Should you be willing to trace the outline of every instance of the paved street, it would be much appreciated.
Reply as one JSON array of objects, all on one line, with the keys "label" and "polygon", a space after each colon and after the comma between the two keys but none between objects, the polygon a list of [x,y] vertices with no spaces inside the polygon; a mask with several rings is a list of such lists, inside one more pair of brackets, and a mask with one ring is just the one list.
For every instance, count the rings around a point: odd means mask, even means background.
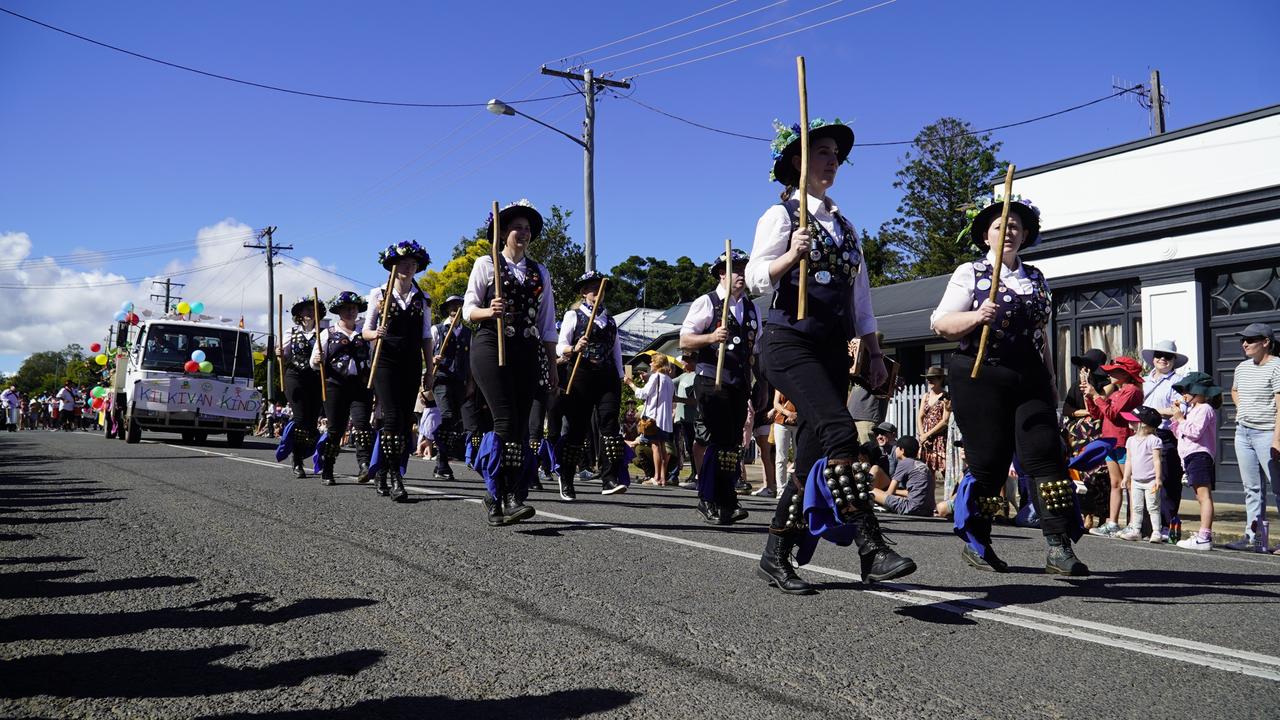
[{"label": "paved street", "polygon": [[[1094,717],[1275,718],[1280,701],[1280,558],[1221,551],[1202,553],[1088,537],[1078,549],[1095,576],[1059,581],[1039,573],[1044,543],[1029,530],[998,528],[998,549],[1020,572],[992,576],[962,566],[958,542],[944,521],[885,519],[887,531],[921,568],[903,582],[867,588],[856,579],[856,552],[824,543],[803,575],[823,585],[814,597],[785,597],[753,576],[771,504],[748,498],[749,521],[727,530],[702,525],[688,491],[641,488],[605,500],[584,484],[576,505],[534,492],[537,518],[513,528],[489,528],[478,503],[483,487],[469,471],[453,482],[426,481],[431,464],[414,460],[409,479],[416,503],[398,506],[345,476],[335,488],[293,478],[265,443],[251,441],[233,453],[217,442],[187,448],[156,434],[134,447],[86,433],[27,432],[0,436],[0,717],[419,718],[736,717],[971,718]],[[354,473],[354,458],[344,453],[338,472]]]}]

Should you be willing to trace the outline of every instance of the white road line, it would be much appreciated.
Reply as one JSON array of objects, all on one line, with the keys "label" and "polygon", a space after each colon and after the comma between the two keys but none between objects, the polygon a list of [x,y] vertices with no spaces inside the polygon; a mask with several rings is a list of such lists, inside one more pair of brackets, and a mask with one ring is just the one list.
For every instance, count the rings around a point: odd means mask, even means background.
[{"label": "white road line", "polygon": [[[965,617],[981,619],[1104,646],[1280,682],[1280,657],[1220,646],[1026,608],[948,592],[926,589],[908,584],[882,583],[862,592],[917,606],[926,606]],[[588,527],[594,527],[755,561],[758,554],[654,532],[587,520],[538,509],[541,517]],[[156,443],[260,466],[289,469],[284,465],[222,452],[166,443]],[[409,492],[461,500],[480,505],[480,498],[407,485]],[[805,566],[806,571],[857,582],[861,576],[849,572],[810,564]]]}]

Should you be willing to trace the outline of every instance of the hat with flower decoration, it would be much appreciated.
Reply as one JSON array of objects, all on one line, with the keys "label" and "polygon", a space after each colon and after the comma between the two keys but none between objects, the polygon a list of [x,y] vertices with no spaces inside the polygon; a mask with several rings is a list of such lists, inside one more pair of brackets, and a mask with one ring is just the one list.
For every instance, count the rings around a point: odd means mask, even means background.
[{"label": "hat with flower decoration", "polygon": [[[773,123],[775,137],[771,143],[771,155],[773,162],[770,179],[791,187],[799,187],[799,172],[793,165],[791,159],[800,153],[800,127],[798,123],[787,127],[775,119]],[[809,139],[811,144],[815,141],[824,138],[831,138],[836,142],[838,162],[842,163],[846,162],[853,146],[855,136],[853,130],[837,118],[829,122],[818,118],[810,121]]]},{"label": "hat with flower decoration", "polygon": [[[988,196],[978,200],[966,210],[967,224],[958,238],[961,242],[967,238],[977,249],[985,251],[988,247],[985,237],[990,225],[1003,213],[1003,197]],[[1040,223],[1040,211],[1030,200],[1015,194],[1010,198],[1010,213],[1015,214],[1021,219],[1025,239],[1021,247],[1026,248],[1034,245],[1039,241]]]},{"label": "hat with flower decoration", "polygon": [[379,262],[385,269],[390,270],[400,259],[411,258],[417,260],[417,271],[419,272],[425,269],[430,262],[430,257],[426,250],[414,240],[405,240],[390,245],[379,253],[378,258]]},{"label": "hat with flower decoration", "polygon": [[305,308],[310,309],[314,307],[315,298],[311,295],[299,296],[291,306],[291,313],[295,318],[299,315],[301,310]]},{"label": "hat with flower decoration", "polygon": [[607,275],[594,270],[590,270],[580,275],[575,284],[575,290],[581,292],[585,286],[589,285],[594,283],[597,290],[601,281],[609,279]]},{"label": "hat with flower decoration", "polygon": [[[732,264],[734,268],[745,268],[750,259],[749,254],[735,247],[732,251]],[[710,269],[711,274],[718,277],[723,271],[727,260],[725,253],[721,252],[711,266]]]},{"label": "hat with flower decoration", "polygon": [[[531,239],[536,239],[541,233],[544,223],[543,217],[536,209],[528,199],[522,199],[507,206],[499,211],[499,215],[504,231],[515,218],[523,217],[529,222]],[[491,239],[493,235],[493,222],[492,211],[487,215],[486,226],[486,237]]]},{"label": "hat with flower decoration", "polygon": [[329,300],[328,307],[329,312],[337,314],[339,309],[344,306],[354,306],[359,312],[363,312],[367,310],[367,302],[364,297],[357,293],[352,291],[342,291]]}]

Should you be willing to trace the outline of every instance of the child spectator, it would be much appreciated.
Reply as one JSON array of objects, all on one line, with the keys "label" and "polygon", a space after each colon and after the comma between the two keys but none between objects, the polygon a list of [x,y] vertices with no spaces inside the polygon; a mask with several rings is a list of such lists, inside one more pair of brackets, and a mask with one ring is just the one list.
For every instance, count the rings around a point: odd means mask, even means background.
[{"label": "child spectator", "polygon": [[[1082,383],[1081,388],[1091,417],[1101,420],[1102,426],[1099,438],[1113,440],[1115,444],[1114,450],[1107,455],[1106,462],[1111,484],[1108,521],[1103,525],[1092,529],[1091,534],[1107,537],[1113,536],[1121,531],[1119,520],[1124,491],[1122,466],[1125,461],[1126,443],[1131,433],[1129,425],[1121,415],[1138,407],[1142,402],[1142,377],[1141,366],[1133,358],[1122,356],[1116,358],[1112,364],[1103,364],[1100,369],[1110,377],[1115,390],[1105,396],[1089,383]],[[1160,522],[1157,516],[1156,525]]]},{"label": "child spectator", "polygon": [[1182,395],[1182,402],[1174,401],[1171,430],[1177,439],[1178,451],[1185,470],[1188,485],[1193,489],[1200,506],[1200,529],[1193,535],[1178,542],[1179,547],[1206,552],[1212,548],[1212,524],[1214,516],[1212,492],[1216,487],[1215,448],[1217,433],[1217,417],[1216,408],[1221,402],[1222,390],[1207,374],[1195,372],[1189,374],[1173,388]]},{"label": "child spectator", "polygon": [[1127,527],[1115,535],[1121,539],[1132,541],[1140,540],[1144,507],[1150,518],[1153,530],[1149,541],[1155,543],[1167,541],[1160,531],[1160,495],[1162,472],[1162,442],[1155,432],[1163,424],[1163,417],[1156,409],[1145,406],[1138,406],[1132,410],[1121,413],[1121,418],[1128,422],[1132,434],[1126,441],[1126,461],[1124,467],[1123,481],[1130,491],[1131,518]]}]

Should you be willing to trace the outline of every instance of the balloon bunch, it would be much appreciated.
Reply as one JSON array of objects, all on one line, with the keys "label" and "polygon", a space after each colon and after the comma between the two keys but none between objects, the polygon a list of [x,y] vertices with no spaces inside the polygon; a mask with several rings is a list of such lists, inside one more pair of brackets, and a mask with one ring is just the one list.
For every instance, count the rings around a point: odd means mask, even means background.
[{"label": "balloon bunch", "polygon": [[184,370],[189,373],[200,373],[209,374],[213,372],[213,364],[208,360],[205,352],[201,350],[196,350],[192,352],[191,357],[184,365]]},{"label": "balloon bunch", "polygon": [[203,314],[205,307],[204,303],[198,301],[194,303],[189,303],[185,301],[179,301],[174,307],[177,313],[183,315],[199,315]]},{"label": "balloon bunch", "polygon": [[97,386],[92,389],[91,394],[93,398],[91,405],[94,409],[102,409],[105,403],[109,391],[105,387]]},{"label": "balloon bunch", "polygon": [[117,322],[126,322],[131,325],[137,325],[140,321],[139,316],[133,312],[134,308],[134,304],[129,301],[125,301],[121,306],[120,310],[114,315],[113,319]]}]

